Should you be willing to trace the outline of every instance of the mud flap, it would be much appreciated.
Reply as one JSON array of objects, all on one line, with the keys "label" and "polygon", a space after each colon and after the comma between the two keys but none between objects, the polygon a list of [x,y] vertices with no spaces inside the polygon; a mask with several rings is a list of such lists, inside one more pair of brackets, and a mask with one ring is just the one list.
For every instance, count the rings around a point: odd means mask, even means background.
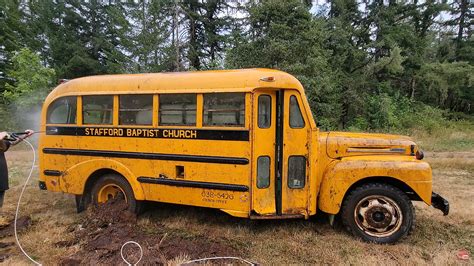
[{"label": "mud flap", "polygon": [[445,216],[449,214],[449,202],[438,194],[433,192],[432,193],[431,201],[433,207],[442,211]]}]

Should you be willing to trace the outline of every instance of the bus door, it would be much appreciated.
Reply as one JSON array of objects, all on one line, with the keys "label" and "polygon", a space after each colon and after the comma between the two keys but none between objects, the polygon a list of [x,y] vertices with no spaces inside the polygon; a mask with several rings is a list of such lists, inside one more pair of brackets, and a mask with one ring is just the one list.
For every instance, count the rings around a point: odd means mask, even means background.
[{"label": "bus door", "polygon": [[276,146],[277,114],[277,93],[273,90],[259,90],[254,94],[253,101],[253,157],[252,195],[252,208],[255,213],[261,215],[274,215],[277,213],[276,202],[276,190],[277,186],[276,181]]},{"label": "bus door", "polygon": [[283,142],[282,147],[282,171],[281,213],[285,215],[307,215],[309,189],[309,157],[310,124],[306,115],[301,97],[298,91],[294,90],[285,90],[282,97],[284,105],[279,107],[283,110],[282,133],[282,138]]},{"label": "bus door", "polygon": [[261,215],[307,215],[308,167],[308,132],[309,124],[303,114],[301,98],[297,90],[290,90],[268,91],[262,90],[256,92],[254,96],[253,144],[254,158],[252,185],[252,208],[255,213]]}]

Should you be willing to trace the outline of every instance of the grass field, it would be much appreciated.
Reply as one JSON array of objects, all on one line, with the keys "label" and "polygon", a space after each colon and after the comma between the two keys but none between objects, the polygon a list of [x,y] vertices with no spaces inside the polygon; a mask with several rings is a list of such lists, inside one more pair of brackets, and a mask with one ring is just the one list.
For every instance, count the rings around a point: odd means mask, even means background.
[{"label": "grass field", "polygon": [[[154,206],[138,218],[137,225],[144,234],[153,234],[153,230],[158,230],[168,236],[166,241],[174,238],[195,240],[200,240],[202,248],[220,243],[238,251],[241,257],[263,264],[323,264],[472,264],[472,259],[465,261],[457,259],[457,255],[460,250],[467,250],[472,256],[474,249],[474,149],[464,147],[458,152],[451,149],[436,148],[431,152],[427,152],[425,158],[433,167],[434,190],[447,198],[451,205],[451,213],[445,217],[439,211],[420,203],[415,203],[416,213],[416,227],[412,234],[395,245],[379,245],[362,242],[347,234],[338,222],[333,228],[328,224],[326,215],[320,214],[308,221],[301,220],[253,221],[234,218],[215,210],[179,206],[161,205]],[[62,244],[74,239],[75,233],[86,217],[84,213],[76,214],[73,198],[69,195],[37,190],[37,181],[34,177],[28,187],[21,205],[21,216],[28,215],[31,219],[30,225],[21,232],[20,239],[26,251],[35,259],[44,264],[56,264],[65,257],[71,256],[81,250],[83,243],[71,241],[69,245]],[[12,188],[7,193],[4,210],[7,220],[12,219],[18,196],[31,164],[31,153],[18,147],[8,152],[7,158],[9,163]],[[0,249],[0,257],[5,256],[5,264],[23,264],[29,262],[14,244]],[[170,265],[189,259],[198,259],[185,254],[181,254],[176,258],[167,260]],[[14,242],[13,236],[6,235],[0,241],[4,243]],[[435,148],[443,145],[431,144]],[[134,239],[122,239],[123,242]],[[155,238],[158,243],[161,238]]]}]

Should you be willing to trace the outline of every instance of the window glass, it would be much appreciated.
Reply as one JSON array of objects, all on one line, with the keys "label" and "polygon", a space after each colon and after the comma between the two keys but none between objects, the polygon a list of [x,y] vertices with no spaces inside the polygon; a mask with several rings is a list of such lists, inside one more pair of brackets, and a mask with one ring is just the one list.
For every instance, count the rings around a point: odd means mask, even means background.
[{"label": "window glass", "polygon": [[260,95],[258,99],[258,127],[261,128],[269,128],[271,125],[271,108],[272,110],[271,102],[271,96],[267,95]]},{"label": "window glass", "polygon": [[196,126],[196,94],[163,94],[159,96],[159,125],[185,125]]},{"label": "window glass", "polygon": [[204,94],[204,101],[203,124],[205,126],[239,126],[243,127],[245,124],[245,93],[215,93],[213,94]]},{"label": "window glass", "polygon": [[290,108],[289,113],[290,127],[293,128],[303,128],[305,125],[305,123],[296,97],[293,94],[290,98]]},{"label": "window glass", "polygon": [[290,156],[288,160],[288,184],[289,188],[304,188],[305,184],[306,174],[306,158],[303,156]]},{"label": "window glass", "polygon": [[259,158],[258,156],[257,167],[257,188],[268,188],[270,184],[270,157],[266,156],[260,156]]},{"label": "window glass", "polygon": [[120,95],[119,98],[120,105],[119,114],[119,124],[124,125],[151,125],[152,123],[153,95]]},{"label": "window glass", "polygon": [[70,97],[63,97],[56,100],[49,105],[47,113],[47,123],[54,124],[76,124],[77,100],[77,96],[72,96]]},{"label": "window glass", "polygon": [[83,124],[112,124],[113,120],[112,118],[113,110],[113,96],[109,95],[105,96],[99,95],[93,96],[83,96],[82,100],[83,104]]}]

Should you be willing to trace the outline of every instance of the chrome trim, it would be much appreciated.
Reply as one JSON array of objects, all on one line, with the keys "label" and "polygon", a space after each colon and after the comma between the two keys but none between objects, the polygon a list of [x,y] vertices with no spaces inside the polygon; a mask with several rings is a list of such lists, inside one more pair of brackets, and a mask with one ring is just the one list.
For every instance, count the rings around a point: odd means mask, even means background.
[{"label": "chrome trim", "polygon": [[400,153],[402,154],[406,152],[406,149],[402,148],[390,148],[392,149],[384,148],[348,148],[347,151],[349,153],[353,152],[360,153],[388,153],[392,154],[393,153]]}]

